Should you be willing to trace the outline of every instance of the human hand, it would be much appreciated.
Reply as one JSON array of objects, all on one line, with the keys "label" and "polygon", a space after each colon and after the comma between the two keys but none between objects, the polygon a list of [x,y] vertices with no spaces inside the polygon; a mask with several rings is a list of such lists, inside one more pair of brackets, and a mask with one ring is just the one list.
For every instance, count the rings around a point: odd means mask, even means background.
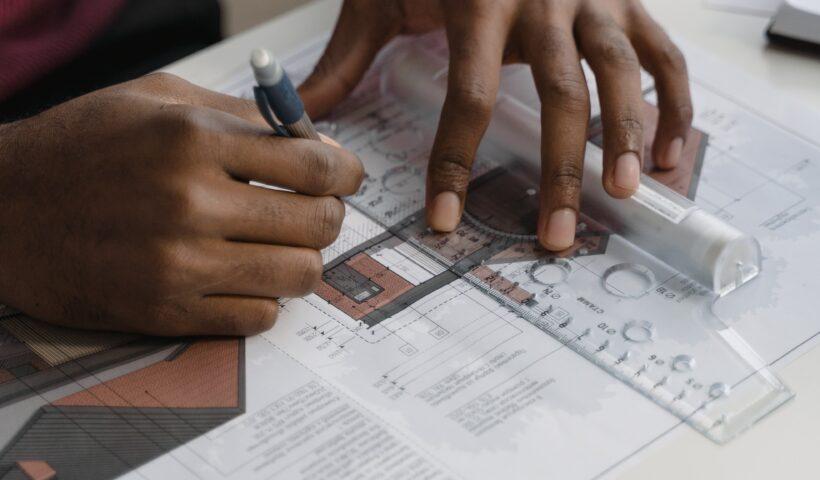
[{"label": "human hand", "polygon": [[[273,137],[252,103],[205,90],[168,74],[155,74],[78,98],[29,119],[0,127],[0,193],[4,207],[0,211],[0,303],[7,303],[39,319],[68,326],[167,335],[216,334],[250,334],[270,328],[278,313],[276,297],[304,295],[312,290],[320,278],[323,263],[319,251],[337,237],[344,214],[344,204],[336,197],[356,193],[363,175],[361,162],[350,152],[321,142]],[[251,179],[295,191],[276,191],[247,184]]]},{"label": "human hand", "polygon": [[597,77],[604,133],[603,186],[612,197],[625,198],[635,192],[639,184],[643,152],[641,64],[655,77],[659,100],[660,118],[653,145],[653,157],[658,167],[669,168],[676,166],[691,123],[692,109],[684,57],[637,0],[346,0],[329,44],[316,69],[299,89],[312,116],[325,114],[355,87],[380,49],[396,35],[428,32],[444,25],[450,50],[448,89],[428,168],[426,202],[428,224],[437,231],[453,231],[461,218],[474,155],[488,125],[499,86],[501,63],[529,62],[541,102],[542,142],[542,170],[538,238],[545,248],[557,251],[570,247],[574,241],[590,107],[589,93],[580,61],[584,56]]}]

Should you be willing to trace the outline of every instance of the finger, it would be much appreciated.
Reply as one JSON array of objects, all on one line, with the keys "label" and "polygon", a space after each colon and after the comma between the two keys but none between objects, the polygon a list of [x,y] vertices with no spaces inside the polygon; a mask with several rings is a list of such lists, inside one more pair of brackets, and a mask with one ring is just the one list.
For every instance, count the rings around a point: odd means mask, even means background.
[{"label": "finger", "polygon": [[314,249],[236,242],[229,242],[214,248],[212,254],[214,267],[212,271],[218,280],[203,287],[200,291],[206,295],[235,295],[265,298],[294,297],[302,296],[312,292],[320,280],[323,265],[321,254]]},{"label": "finger", "polygon": [[[266,136],[256,137],[257,142],[250,142],[226,160],[226,170],[235,177],[246,180],[254,180],[291,189],[304,194],[322,196],[330,195],[339,196],[353,195],[357,192],[364,175],[364,170],[361,162],[356,155],[345,149],[310,140]],[[271,156],[271,150],[277,153]]]},{"label": "finger", "polygon": [[373,2],[345,2],[330,40],[322,56],[311,74],[299,88],[300,93],[309,115],[316,118],[323,116],[348,95],[357,85],[371,64],[379,50],[393,37],[398,33],[398,24],[392,10],[383,8],[373,9]]},{"label": "finger", "polygon": [[630,29],[630,37],[642,64],[655,79],[660,113],[657,131],[653,143],[652,153],[653,163],[660,168],[674,168],[678,163],[691,126],[693,113],[686,63],[682,54],[659,25],[644,11],[640,8]]},{"label": "finger", "polygon": [[156,331],[146,333],[165,335],[184,336],[217,335],[244,336],[256,334],[269,330],[274,324],[278,316],[279,306],[276,299],[238,296],[219,295],[196,298],[192,300],[190,305],[185,307],[185,311],[171,317],[175,320],[156,327]]},{"label": "finger", "polygon": [[572,20],[563,12],[532,12],[524,18],[535,19],[545,19],[545,23],[529,20],[521,27],[522,48],[527,62],[531,64],[534,79],[541,102],[542,136],[542,172],[538,236],[542,245],[549,250],[558,251],[568,248],[573,244],[579,207],[584,156],[589,118],[589,94],[572,31]]},{"label": "finger", "polygon": [[344,202],[333,196],[312,197],[283,191],[275,191],[253,186],[231,182],[223,188],[219,210],[221,234],[229,240],[321,249],[330,245],[338,236],[345,213]]},{"label": "finger", "polygon": [[427,222],[432,229],[439,231],[451,231],[455,229],[460,219],[474,157],[481,139],[489,123],[499,84],[500,70],[511,14],[501,9],[498,4],[507,2],[479,2],[473,10],[467,11],[451,9],[445,13],[450,56],[448,87],[428,167],[426,196]]},{"label": "finger", "polygon": [[345,149],[331,145],[328,141],[318,142],[312,140],[272,136],[266,128],[260,128],[236,118],[232,118],[210,111],[211,118],[198,122],[219,138],[212,142],[201,142],[201,155],[213,157],[226,173],[235,178],[244,181],[252,180],[293,190],[304,194],[322,196],[344,196],[356,193],[364,176],[363,166],[357,156]]},{"label": "finger", "polygon": [[603,186],[609,194],[617,198],[626,198],[636,191],[639,185],[643,153],[642,96],[640,77],[640,65],[634,49],[623,31],[607,13],[589,7],[581,11],[576,24],[576,32],[582,52],[587,59],[596,77],[601,105],[604,140]]}]

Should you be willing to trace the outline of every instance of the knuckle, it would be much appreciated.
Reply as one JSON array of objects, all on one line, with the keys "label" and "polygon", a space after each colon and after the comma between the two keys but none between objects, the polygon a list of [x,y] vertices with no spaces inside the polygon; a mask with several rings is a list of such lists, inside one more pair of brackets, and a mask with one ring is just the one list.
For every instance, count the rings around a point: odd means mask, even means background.
[{"label": "knuckle", "polygon": [[185,79],[169,73],[163,72],[153,72],[132,81],[137,90],[150,95],[154,95],[162,97],[178,97],[183,92],[189,91],[193,88],[193,84]]},{"label": "knuckle", "polygon": [[327,177],[333,183],[318,194],[325,195],[353,195],[357,193],[365,176],[364,166],[358,156],[349,151],[334,147],[331,147],[328,153],[328,164],[329,162]]},{"label": "knuckle", "polygon": [[548,102],[561,108],[570,113],[584,113],[588,111],[590,107],[589,91],[585,82],[581,76],[574,72],[572,73],[568,72],[560,73],[560,72],[550,76],[547,80],[542,96],[548,99]]},{"label": "knuckle", "polygon": [[338,236],[344,216],[345,209],[342,201],[334,197],[324,197],[316,200],[311,224],[313,225],[312,244],[319,248],[325,247],[331,244]]},{"label": "knuckle", "polygon": [[694,116],[693,106],[689,103],[677,106],[673,109],[674,121],[679,125],[688,127],[692,124]]},{"label": "knuckle", "polygon": [[166,285],[175,277],[175,273],[180,266],[181,260],[183,258],[182,247],[179,243],[171,241],[172,242],[163,242],[155,247],[156,257],[156,262],[155,269],[158,278],[156,283],[160,286]]},{"label": "knuckle", "polygon": [[365,171],[364,166],[359,157],[354,155],[353,157],[352,166],[349,174],[353,177],[353,187],[352,191],[348,192],[351,195],[355,194],[359,189],[365,177]]},{"label": "knuckle", "polygon": [[358,79],[346,69],[340,69],[339,65],[343,64],[345,60],[343,52],[339,50],[327,47],[308,78],[305,84],[310,85],[320,81],[330,81],[335,89],[342,92],[350,92],[354,90],[358,83]]},{"label": "knuckle", "polygon": [[296,281],[294,287],[300,295],[305,295],[314,291],[320,280],[323,270],[322,258],[320,252],[313,250],[309,250],[299,255],[297,270]]},{"label": "knuckle", "polygon": [[490,89],[482,82],[474,79],[469,81],[460,83],[449,90],[447,96],[450,104],[461,116],[475,120],[482,121],[489,118],[491,114],[494,100],[493,96],[490,93]]},{"label": "knuckle", "polygon": [[549,25],[541,29],[532,27],[531,30],[539,32],[535,38],[526,45],[537,50],[531,54],[547,57],[545,58],[553,58],[559,56],[565,56],[570,47],[575,47],[570,42],[563,30],[553,25]]},{"label": "knuckle", "polygon": [[634,19],[639,19],[645,16],[644,12],[642,7],[641,0],[625,0],[623,3],[625,13],[627,18]]},{"label": "knuckle", "polygon": [[626,130],[632,132],[636,132],[640,133],[643,129],[642,123],[637,116],[631,113],[629,113],[618,119],[618,125],[621,129]]},{"label": "knuckle", "polygon": [[[197,145],[202,133],[202,127],[198,111],[195,107],[184,104],[163,104],[158,114],[152,117],[153,127],[153,133],[164,140],[170,151],[176,154],[186,151]],[[169,158],[173,158],[177,155],[170,155]]]},{"label": "knuckle", "polygon": [[472,163],[472,157],[466,152],[460,149],[449,149],[443,151],[435,157],[434,161],[430,162],[428,175],[434,187],[438,190],[447,190],[462,191],[468,182],[470,177],[470,167]]},{"label": "knuckle", "polygon": [[575,192],[580,190],[582,181],[583,171],[580,163],[575,161],[562,161],[553,169],[550,181],[552,186],[566,191]]},{"label": "knuckle", "polygon": [[[199,192],[199,188],[191,179],[183,178],[171,178],[165,179],[166,186],[163,193],[157,195],[165,195],[162,203],[165,208],[165,212],[166,218],[170,220],[169,226],[174,226],[194,224],[200,219],[203,192]],[[203,195],[208,196],[207,191]]]},{"label": "knuckle", "polygon": [[278,303],[273,299],[268,301],[259,301],[244,314],[242,318],[236,320],[234,329],[238,335],[254,335],[268,330],[273,327],[278,316],[279,310]]},{"label": "knuckle", "polygon": [[616,120],[616,129],[615,131],[622,145],[629,146],[639,143],[639,141],[642,137],[643,133],[643,125],[636,115],[626,114]]},{"label": "knuckle", "polygon": [[184,89],[189,88],[191,84],[187,81],[178,76],[165,72],[154,72],[143,76],[135,81],[139,86],[149,92],[155,93],[160,92],[178,92]]},{"label": "knuckle", "polygon": [[595,49],[597,56],[606,64],[612,67],[625,70],[636,70],[640,68],[639,60],[635,51],[620,31],[605,35],[603,41],[597,45]]},{"label": "knuckle", "polygon": [[303,160],[305,166],[304,170],[307,176],[305,182],[308,193],[312,193],[318,195],[323,195],[331,193],[333,183],[334,167],[330,159],[322,149],[310,149],[304,156]]},{"label": "knuckle", "polygon": [[687,70],[687,66],[685,58],[682,52],[669,40],[660,50],[659,55],[659,63],[664,68],[678,74],[684,74]]}]

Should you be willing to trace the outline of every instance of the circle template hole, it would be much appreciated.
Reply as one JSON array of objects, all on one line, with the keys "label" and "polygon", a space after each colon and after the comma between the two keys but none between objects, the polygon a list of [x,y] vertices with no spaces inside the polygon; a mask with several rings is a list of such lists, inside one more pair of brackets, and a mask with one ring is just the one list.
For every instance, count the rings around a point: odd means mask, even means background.
[{"label": "circle template hole", "polygon": [[528,275],[532,281],[544,285],[553,285],[565,282],[572,271],[571,264],[566,259],[552,257],[550,258],[542,259],[532,264],[528,270]]},{"label": "circle template hole", "polygon": [[713,398],[719,398],[724,397],[729,395],[731,391],[731,387],[725,383],[719,382],[710,386],[709,391],[709,395]]},{"label": "circle template hole", "polygon": [[680,372],[689,372],[695,369],[696,362],[693,356],[683,354],[685,355],[678,355],[674,358],[672,362],[672,366],[673,370]]},{"label": "circle template hole", "polygon": [[656,330],[654,326],[651,322],[643,320],[641,321],[634,320],[626,323],[622,331],[622,335],[626,340],[637,343],[644,343],[653,341],[656,333]]},{"label": "circle template hole", "polygon": [[654,273],[649,269],[643,265],[631,263],[621,263],[609,267],[604,273],[602,279],[603,286],[608,292],[616,296],[624,298],[640,298],[650,291],[654,286],[656,282]]}]

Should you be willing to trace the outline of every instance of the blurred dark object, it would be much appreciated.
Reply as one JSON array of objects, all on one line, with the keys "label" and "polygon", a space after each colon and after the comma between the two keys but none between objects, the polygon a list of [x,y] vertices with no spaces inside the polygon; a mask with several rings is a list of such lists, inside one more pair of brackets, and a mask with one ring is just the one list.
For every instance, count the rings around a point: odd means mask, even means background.
[{"label": "blurred dark object", "polygon": [[770,41],[781,46],[820,53],[820,0],[786,0],[777,10],[766,33]]},{"label": "blurred dark object", "polygon": [[767,39],[774,45],[791,50],[796,50],[817,55],[820,55],[820,44],[812,42],[793,38],[774,33],[772,33],[771,29],[767,29],[766,33]]},{"label": "blurred dark object", "polygon": [[84,53],[0,103],[0,123],[28,117],[57,104],[97,89],[138,77],[202,49],[221,40],[220,17],[220,8],[217,0],[130,0],[108,28]]}]

